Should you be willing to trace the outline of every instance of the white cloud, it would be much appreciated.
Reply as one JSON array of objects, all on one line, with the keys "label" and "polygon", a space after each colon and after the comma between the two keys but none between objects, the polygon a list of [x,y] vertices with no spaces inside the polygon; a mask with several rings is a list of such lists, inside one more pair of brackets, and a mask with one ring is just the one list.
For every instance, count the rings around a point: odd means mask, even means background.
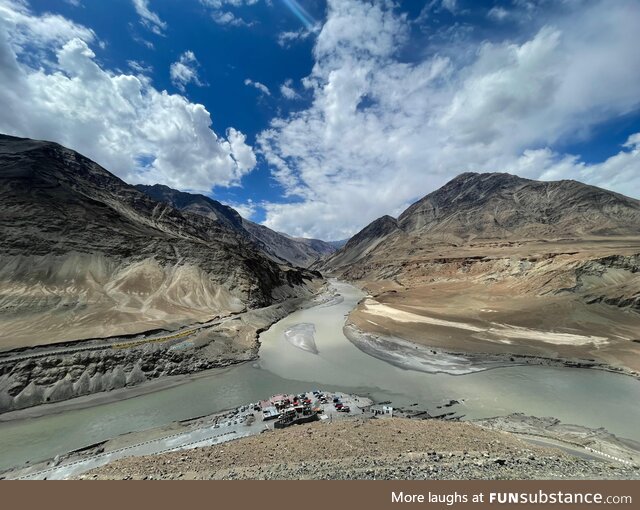
[{"label": "white cloud", "polygon": [[266,95],[271,95],[269,88],[265,85],[261,83],[247,78],[244,82],[245,86],[250,86],[255,88],[263,94]]},{"label": "white cloud", "polygon": [[509,12],[505,9],[499,6],[495,6],[489,10],[487,16],[492,19],[499,21],[503,20],[509,16]]},{"label": "white cloud", "polygon": [[452,13],[456,13],[458,9],[458,7],[457,0],[442,0],[441,4],[443,9],[445,9],[451,12]]},{"label": "white cloud", "polygon": [[200,0],[202,4],[218,9],[222,8],[226,6],[241,7],[245,5],[249,6],[257,4],[261,0]]},{"label": "white cloud", "polygon": [[191,83],[198,86],[204,86],[200,79],[198,72],[199,64],[195,55],[192,51],[188,50],[183,53],[179,58],[179,60],[171,64],[170,69],[170,75],[172,83],[182,92],[186,91],[186,86]]},{"label": "white cloud", "polygon": [[257,211],[257,205],[253,201],[249,199],[246,203],[238,203],[230,202],[228,205],[237,211],[242,217],[246,219],[251,220]]},{"label": "white cloud", "polygon": [[563,13],[545,17],[540,26],[520,40],[478,44],[473,40],[460,47],[464,64],[437,54],[411,63],[401,54],[410,36],[410,24],[391,2],[363,2],[355,0],[329,0],[327,18],[314,47],[315,66],[303,83],[313,95],[312,106],[274,121],[259,137],[260,149],[292,202],[265,204],[267,226],[290,234],[335,239],[347,237],[377,217],[394,212],[464,171],[508,171],[534,178],[573,178],[627,194],[640,192],[639,138],[632,138],[620,152],[600,164],[584,164],[579,156],[555,152],[557,143],[587,140],[595,125],[640,109],[640,11],[634,1],[565,2]]},{"label": "white cloud", "polygon": [[320,31],[321,27],[318,23],[310,28],[303,27],[297,30],[289,31],[284,31],[278,34],[277,40],[278,44],[282,47],[289,47],[293,42],[305,40],[312,36],[317,34]]},{"label": "white cloud", "polygon": [[[238,8],[245,6],[251,6],[256,4],[261,0],[200,0],[200,3],[208,7],[212,8],[211,16],[215,23],[221,25],[225,25],[238,27],[242,26],[249,27],[254,25],[256,23],[247,21],[238,15],[230,11],[224,9],[229,7]],[[265,0],[269,3],[270,3],[270,0]]]},{"label": "white cloud", "polygon": [[[100,66],[88,44],[76,36],[81,27],[65,24],[67,31],[56,30],[34,40],[29,47],[29,53],[36,42],[47,47],[46,51],[54,54],[54,60],[47,66],[31,66],[23,62],[22,36],[34,27],[42,27],[46,20],[23,9],[21,24],[0,21],[0,118],[0,132],[14,135],[55,141],[81,152],[130,183],[162,183],[179,189],[209,192],[214,185],[225,186],[238,184],[241,178],[255,166],[256,159],[243,134],[231,127],[223,138],[212,131],[210,114],[203,105],[189,102],[185,97],[157,90],[143,77],[108,70]],[[91,39],[91,32],[84,28],[83,34]],[[4,10],[10,4],[2,2]]]},{"label": "white cloud", "polygon": [[280,91],[283,97],[287,99],[295,99],[299,97],[299,95],[292,86],[293,83],[291,79],[287,79],[280,87]]},{"label": "white cloud", "polygon": [[73,22],[59,15],[48,13],[38,16],[32,16],[25,2],[18,0],[0,0],[0,24],[4,25],[5,29],[11,32],[11,44],[18,49],[24,49],[27,45],[33,50],[37,50],[52,44],[59,44],[72,38],[79,38],[89,43],[96,41],[96,36],[93,30]]},{"label": "white cloud", "polygon": [[148,75],[153,71],[153,67],[142,62],[133,60],[128,60],[127,63],[130,69],[134,71],[140,75]]},{"label": "white cloud", "polygon": [[253,22],[248,22],[229,11],[214,11],[212,14],[212,18],[217,24],[222,25],[226,25],[238,27],[241,26],[246,26],[248,27],[253,25]]},{"label": "white cloud", "polygon": [[157,35],[163,35],[168,25],[158,16],[158,14],[152,11],[149,6],[149,0],[132,0],[135,9],[140,18],[140,22],[147,28]]}]

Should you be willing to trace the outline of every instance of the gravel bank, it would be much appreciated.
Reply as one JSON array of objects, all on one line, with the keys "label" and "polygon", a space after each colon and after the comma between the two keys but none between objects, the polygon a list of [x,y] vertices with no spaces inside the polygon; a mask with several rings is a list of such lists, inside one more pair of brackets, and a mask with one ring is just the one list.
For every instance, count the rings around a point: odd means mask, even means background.
[{"label": "gravel bank", "polygon": [[343,422],[319,423],[271,432],[221,445],[155,456],[124,459],[83,475],[82,479],[560,479],[639,479],[640,471],[635,467],[572,457],[552,448],[534,446],[506,433],[487,430],[470,423],[447,422],[438,420],[376,419],[357,418]]}]

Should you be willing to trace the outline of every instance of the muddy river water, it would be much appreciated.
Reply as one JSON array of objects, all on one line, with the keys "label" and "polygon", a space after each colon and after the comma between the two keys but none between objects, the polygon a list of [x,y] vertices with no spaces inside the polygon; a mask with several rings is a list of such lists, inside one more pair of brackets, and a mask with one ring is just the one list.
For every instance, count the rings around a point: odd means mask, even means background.
[{"label": "muddy river water", "polygon": [[[293,313],[261,335],[260,359],[256,362],[225,369],[211,370],[169,388],[110,403],[33,418],[0,423],[0,469],[44,459],[132,431],[138,431],[231,408],[283,392],[297,392],[318,388],[366,394],[378,401],[391,400],[396,407],[417,404],[416,408],[437,412],[454,411],[470,419],[520,412],[540,416],[553,416],[565,422],[591,427],[602,427],[619,436],[640,441],[640,382],[630,377],[594,370],[525,366],[501,368],[463,375],[435,374],[402,369],[366,354],[354,346],[343,334],[342,329],[346,316],[363,296],[360,290],[344,282],[331,282],[341,297],[332,302]],[[451,400],[460,400],[461,404],[438,411],[437,407]]]}]

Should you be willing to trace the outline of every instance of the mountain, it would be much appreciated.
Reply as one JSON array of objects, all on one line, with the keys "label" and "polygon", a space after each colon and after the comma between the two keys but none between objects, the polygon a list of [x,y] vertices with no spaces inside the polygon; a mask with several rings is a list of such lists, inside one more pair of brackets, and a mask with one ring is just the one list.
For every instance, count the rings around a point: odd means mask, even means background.
[{"label": "mountain", "polygon": [[135,188],[144,193],[156,201],[170,204],[174,208],[183,211],[204,216],[212,220],[230,230],[233,230],[243,234],[243,220],[239,214],[232,208],[203,195],[178,191],[167,186],[157,184],[152,186],[146,185],[135,185]]},{"label": "mountain", "polygon": [[400,262],[411,255],[444,246],[467,246],[472,244],[509,241],[514,242],[529,242],[535,240],[607,238],[614,236],[640,236],[640,201],[612,192],[575,181],[540,182],[502,173],[463,173],[442,187],[413,204],[396,219],[386,216],[376,220],[354,236],[345,246],[326,260],[322,266],[323,270],[334,271],[345,269],[353,271],[353,264],[360,261],[364,264],[381,259],[391,260],[396,256]]},{"label": "mountain", "polygon": [[344,247],[317,266],[322,272],[358,282],[369,294],[350,315],[345,330],[354,344],[368,353],[386,360],[403,358],[398,353],[406,350],[413,361],[419,352],[402,340],[421,345],[425,362],[410,365],[428,371],[430,365],[446,372],[450,357],[460,355],[469,360],[493,360],[501,364],[565,364],[569,366],[597,366],[640,374],[640,201],[574,181],[538,182],[507,174],[462,174],[412,205],[396,219],[388,216],[377,219],[349,240]]},{"label": "mountain", "polygon": [[371,252],[391,234],[398,232],[398,221],[390,216],[385,215],[370,224],[347,241],[343,247],[325,261],[320,267],[336,268],[347,267],[361,259]]},{"label": "mountain", "polygon": [[343,240],[332,241],[328,241],[327,243],[334,247],[337,250],[343,247],[349,240],[350,239],[341,239]]},{"label": "mountain", "polygon": [[322,257],[333,253],[336,249],[328,243],[317,239],[295,238],[274,231],[266,227],[244,219],[232,208],[203,195],[183,192],[161,185],[157,184],[153,186],[139,185],[135,187],[155,200],[167,203],[180,210],[208,217],[222,225],[237,232],[241,236],[253,243],[273,260],[280,263],[287,263],[300,267],[308,267]]},{"label": "mountain", "polygon": [[632,235],[640,235],[640,201],[575,181],[540,182],[502,173],[479,174],[475,173],[466,173],[457,177],[438,190],[428,195],[408,208],[398,219],[398,227],[406,232],[428,234],[446,241],[469,241],[477,238],[486,239],[529,239],[533,238]]},{"label": "mountain", "polygon": [[276,232],[266,227],[247,220],[243,220],[244,229],[259,243],[264,246],[265,251],[271,255],[276,260],[283,260],[300,267],[308,267],[323,257],[336,251],[332,246],[325,242],[320,240],[303,238],[294,238],[282,233]]},{"label": "mountain", "polygon": [[310,272],[280,265],[267,257],[237,230],[242,221],[233,210],[222,206],[209,214],[201,214],[208,204],[205,200],[182,210],[151,198],[82,155],[54,143],[0,136],[0,311],[1,349],[96,337],[130,334],[162,327],[170,328],[269,304],[308,293],[307,284],[314,276]]}]

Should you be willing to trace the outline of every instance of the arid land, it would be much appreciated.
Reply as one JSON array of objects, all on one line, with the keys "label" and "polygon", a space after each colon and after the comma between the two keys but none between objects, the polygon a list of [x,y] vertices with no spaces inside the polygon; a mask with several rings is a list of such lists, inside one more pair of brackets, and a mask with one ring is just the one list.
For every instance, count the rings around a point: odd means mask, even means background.
[{"label": "arid land", "polygon": [[417,250],[410,258],[397,263],[391,251],[387,260],[376,259],[374,266],[366,266],[367,277],[352,280],[370,294],[350,316],[348,322],[364,333],[387,339],[399,338],[449,353],[486,354],[488,359],[507,356],[506,362],[521,363],[538,362],[542,359],[569,361],[574,366],[589,366],[614,370],[637,376],[640,370],[640,280],[638,263],[640,259],[640,240],[636,238],[607,239],[576,241],[483,243],[455,246],[442,245],[431,250]]},{"label": "arid land", "polygon": [[638,479],[639,473],[636,467],[615,462],[566,454],[554,447],[535,445],[512,434],[485,428],[476,424],[436,420],[374,419],[364,417],[330,423],[317,423],[269,432],[213,446],[146,457],[126,458],[82,475],[82,479],[497,479],[543,479],[547,478],[592,479],[608,478],[623,479]]}]

